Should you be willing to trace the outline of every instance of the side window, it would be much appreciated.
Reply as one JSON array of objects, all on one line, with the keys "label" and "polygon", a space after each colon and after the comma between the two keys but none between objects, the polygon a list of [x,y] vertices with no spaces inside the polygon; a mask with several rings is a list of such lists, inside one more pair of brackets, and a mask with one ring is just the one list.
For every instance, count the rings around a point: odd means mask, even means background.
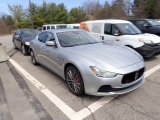
[{"label": "side window", "polygon": [[109,34],[110,36],[111,32],[111,24],[105,24],[104,29],[104,34]]},{"label": "side window", "polygon": [[145,26],[149,25],[149,23],[145,21],[141,20],[142,21],[137,21],[137,25],[143,27],[141,26]]},{"label": "side window", "polygon": [[138,21],[135,23],[139,26],[143,26],[144,22],[145,21]]},{"label": "side window", "polygon": [[18,35],[18,31],[20,30],[17,30],[15,34],[16,35]]},{"label": "side window", "polygon": [[50,29],[50,26],[47,26],[47,30]]},{"label": "side window", "polygon": [[73,26],[73,29],[80,29],[80,27],[78,26]]},{"label": "side window", "polygon": [[40,42],[45,43],[46,41],[46,32],[43,32],[39,34],[38,39]]},{"label": "side window", "polygon": [[46,26],[43,26],[43,30],[46,30]]},{"label": "side window", "polygon": [[16,35],[20,35],[20,30],[17,30],[16,33]]},{"label": "side window", "polygon": [[55,39],[54,35],[50,32],[46,32],[46,41],[44,42],[49,41],[54,41]]},{"label": "side window", "polygon": [[113,35],[119,35],[120,33],[120,32],[116,26],[112,24],[111,33]]},{"label": "side window", "polygon": [[51,29],[55,29],[55,26],[51,26]]}]

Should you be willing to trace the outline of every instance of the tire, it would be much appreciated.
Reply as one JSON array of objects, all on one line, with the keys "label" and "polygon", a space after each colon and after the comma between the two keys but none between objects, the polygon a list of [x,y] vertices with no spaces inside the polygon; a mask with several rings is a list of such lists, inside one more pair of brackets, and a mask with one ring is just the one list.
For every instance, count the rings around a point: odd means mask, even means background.
[{"label": "tire", "polygon": [[14,39],[13,41],[14,49],[17,49],[17,47]]},{"label": "tire", "polygon": [[78,96],[84,95],[84,85],[82,77],[80,73],[77,68],[73,66],[69,66],[65,71],[65,79],[66,79],[69,90],[75,95]]},{"label": "tire", "polygon": [[38,62],[37,62],[33,51],[31,49],[30,53],[32,62],[32,64],[37,65],[38,65]]},{"label": "tire", "polygon": [[21,47],[23,55],[28,55],[28,52],[25,46],[24,45],[23,43],[21,46]]}]

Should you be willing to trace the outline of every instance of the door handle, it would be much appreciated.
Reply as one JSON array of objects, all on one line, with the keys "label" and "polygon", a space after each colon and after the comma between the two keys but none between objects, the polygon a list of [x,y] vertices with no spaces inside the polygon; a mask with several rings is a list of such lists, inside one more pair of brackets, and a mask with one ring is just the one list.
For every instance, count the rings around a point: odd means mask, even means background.
[{"label": "door handle", "polygon": [[104,36],[100,36],[101,39],[104,40]]},{"label": "door handle", "polygon": [[121,41],[118,39],[116,39],[116,41]]}]

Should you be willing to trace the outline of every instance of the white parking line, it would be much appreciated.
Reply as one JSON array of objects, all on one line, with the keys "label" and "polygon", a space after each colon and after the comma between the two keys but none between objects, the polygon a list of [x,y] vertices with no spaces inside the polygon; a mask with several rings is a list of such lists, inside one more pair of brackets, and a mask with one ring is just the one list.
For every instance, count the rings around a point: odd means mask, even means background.
[{"label": "white parking line", "polygon": [[13,60],[11,59],[9,59],[9,60],[13,66],[17,69],[20,74],[21,74],[35,86],[36,86],[39,91],[40,91],[53,103],[66,115],[70,118],[76,113],[73,109],[66,104],[60,99],[49,90],[41,83],[37,80],[25,70],[17,63]]},{"label": "white parking line", "polygon": [[[88,110],[87,108],[85,108],[75,114],[71,119],[73,120],[77,119],[75,120],[81,120],[85,118],[91,114],[91,111],[93,113],[100,108],[105,104],[109,103],[109,102],[115,98],[116,97],[111,97],[107,96],[105,97],[104,97],[88,106]],[[145,78],[149,77],[149,76],[159,70],[160,70],[160,64],[156,66],[145,72]]]},{"label": "white parking line", "polygon": [[156,66],[149,70],[145,72],[145,78],[146,78],[157,71],[160,70],[160,64]]},{"label": "white parking line", "polygon": [[104,105],[111,101],[113,98],[114,100],[114,97],[108,96],[104,97],[103,97],[97,101],[93,103],[87,107],[86,107],[78,112],[74,115],[72,116],[71,120],[81,120],[85,118],[90,115],[92,114],[90,113],[94,113],[96,111]]},{"label": "white parking line", "polygon": [[[116,97],[109,96],[103,97],[97,101],[86,107],[78,112],[76,112],[70,107],[66,104],[60,99],[49,90],[41,83],[37,80],[25,70],[18,64],[14,61],[15,60],[10,59],[9,60],[12,64],[18,71],[21,74],[29,80],[33,85],[37,87],[39,91],[40,91],[53,103],[67,116],[68,116],[69,119],[74,120],[81,120],[85,118],[93,113],[103,106],[108,103]],[[159,70],[160,70],[160,64],[156,66],[145,72],[145,78],[146,78],[155,72]]]}]

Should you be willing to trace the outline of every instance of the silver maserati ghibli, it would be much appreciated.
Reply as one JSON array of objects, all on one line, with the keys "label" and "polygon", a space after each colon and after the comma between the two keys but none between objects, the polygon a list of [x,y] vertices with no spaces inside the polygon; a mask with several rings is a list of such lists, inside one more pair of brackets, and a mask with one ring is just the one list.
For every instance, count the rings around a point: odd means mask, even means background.
[{"label": "silver maserati ghibli", "polygon": [[76,30],[63,29],[57,30],[44,31],[39,34],[35,39],[36,40],[31,41],[30,46],[32,63],[36,65],[36,64],[40,64],[46,67],[63,78],[66,82],[70,91],[76,95],[80,95],[87,94],[99,96],[118,94],[123,94],[134,90],[143,84],[144,80],[144,73],[145,67],[143,58],[135,51],[127,47],[104,43],[93,37],[89,33],[82,30]]}]

